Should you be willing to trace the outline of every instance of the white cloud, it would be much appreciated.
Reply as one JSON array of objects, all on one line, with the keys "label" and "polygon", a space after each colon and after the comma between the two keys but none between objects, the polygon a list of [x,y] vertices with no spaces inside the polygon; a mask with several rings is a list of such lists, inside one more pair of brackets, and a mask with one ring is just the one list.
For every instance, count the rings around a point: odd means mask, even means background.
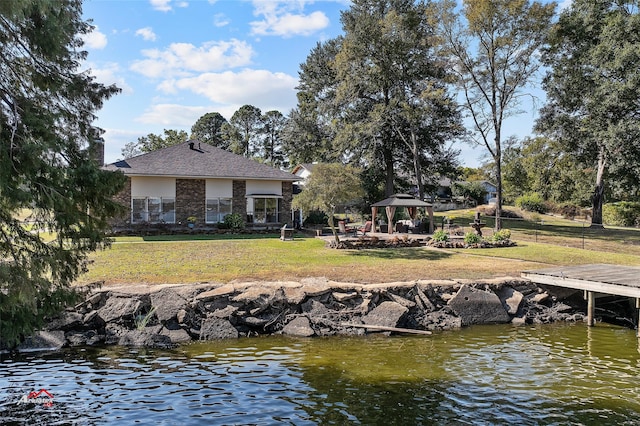
[{"label": "white cloud", "polygon": [[310,35],[329,26],[329,19],[322,11],[316,11],[306,15],[303,10],[307,2],[303,0],[293,1],[278,1],[254,0],[254,16],[263,16],[263,19],[251,22],[252,34],[257,35],[272,35],[276,36],[289,37],[297,35]]},{"label": "white cloud", "polygon": [[155,41],[156,39],[156,35],[151,27],[145,27],[137,30],[135,33],[136,36],[141,36],[144,40],[149,41]]},{"label": "white cloud", "polygon": [[204,96],[216,104],[240,106],[250,104],[266,110],[271,109],[277,109],[287,113],[296,103],[296,87],[298,83],[298,79],[285,73],[262,70],[255,70],[247,69],[237,73],[229,71],[221,73],[204,73],[198,76],[166,81],[157,88],[167,93],[174,93],[180,90],[187,90],[199,95]]},{"label": "white cloud", "polygon": [[113,62],[105,64],[100,67],[93,66],[92,64],[87,64],[87,68],[91,69],[91,74],[95,76],[97,82],[106,85],[114,84],[121,89],[123,94],[130,95],[134,92],[132,87],[126,83],[125,79],[120,75],[121,71],[118,64]]},{"label": "white cloud", "polygon": [[199,47],[189,43],[174,43],[164,50],[155,49],[143,50],[142,54],[147,58],[133,62],[131,69],[147,77],[153,78],[162,77],[169,78],[173,76],[187,76],[194,72],[206,72],[249,65],[255,50],[245,42],[233,39],[229,41],[208,42]]},{"label": "white cloud", "polygon": [[149,0],[151,5],[154,9],[159,11],[166,12],[173,10],[173,5],[177,7],[184,8],[188,7],[188,1],[183,0],[179,0],[175,1],[172,5],[172,0]]},{"label": "white cloud", "polygon": [[142,123],[160,125],[166,128],[178,129],[183,128],[190,129],[193,124],[203,115],[212,111],[210,107],[200,106],[188,106],[176,104],[155,104],[148,109],[139,117],[135,120]]},{"label": "white cloud", "polygon": [[214,15],[214,26],[219,27],[223,27],[229,24],[230,20],[226,17],[226,15],[222,13],[217,13],[219,14]]},{"label": "white cloud", "polygon": [[105,164],[110,164],[122,158],[121,150],[128,142],[136,142],[139,137],[148,134],[149,132],[136,131],[110,128],[104,128],[105,132],[102,136],[105,142]]},{"label": "white cloud", "polygon": [[95,26],[92,32],[89,33],[82,36],[82,38],[85,44],[85,47],[93,49],[101,49],[105,48],[108,42],[105,34],[99,31],[97,26]]},{"label": "white cloud", "polygon": [[172,10],[172,8],[170,4],[172,0],[150,0],[150,3],[153,8],[154,9],[159,11],[166,12]]}]

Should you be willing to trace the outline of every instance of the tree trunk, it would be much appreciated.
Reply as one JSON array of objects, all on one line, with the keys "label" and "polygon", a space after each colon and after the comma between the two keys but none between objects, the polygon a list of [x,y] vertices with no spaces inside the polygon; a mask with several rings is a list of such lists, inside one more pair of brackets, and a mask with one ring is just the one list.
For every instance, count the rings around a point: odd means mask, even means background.
[{"label": "tree trunk", "polygon": [[333,210],[329,213],[328,219],[328,223],[333,234],[336,244],[339,244],[340,242],[339,236],[337,231],[335,227],[334,219],[334,215],[335,211]]},{"label": "tree trunk", "polygon": [[592,199],[592,219],[590,227],[593,228],[603,228],[603,222],[602,211],[604,200],[605,185],[604,180],[604,174],[606,167],[606,155],[602,146],[598,156],[598,163],[596,181],[595,187]]},{"label": "tree trunk", "polygon": [[384,151],[385,173],[385,197],[389,197],[395,193],[394,185],[394,177],[393,154],[391,149],[386,149],[385,147]]},{"label": "tree trunk", "polygon": [[424,200],[424,186],[422,180],[421,166],[420,159],[419,150],[417,144],[417,136],[413,131],[411,135],[412,143],[412,151],[414,167],[414,171],[416,179],[418,191],[418,196],[420,200]]},{"label": "tree trunk", "polygon": [[501,154],[500,131],[498,130],[496,131],[495,148],[495,154],[494,158],[496,170],[496,190],[495,227],[495,231],[500,231],[502,227],[501,225],[502,209],[502,187],[501,164]]}]

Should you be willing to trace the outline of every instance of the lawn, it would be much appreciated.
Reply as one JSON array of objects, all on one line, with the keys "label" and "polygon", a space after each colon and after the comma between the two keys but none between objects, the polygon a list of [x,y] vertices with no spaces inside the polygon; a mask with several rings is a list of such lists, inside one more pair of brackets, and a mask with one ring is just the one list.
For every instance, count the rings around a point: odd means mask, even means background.
[{"label": "lawn", "polygon": [[[139,283],[152,283],[229,282],[235,280],[299,280],[306,277],[323,277],[340,282],[376,283],[425,279],[465,279],[519,276],[522,271],[558,265],[572,265],[594,263],[609,263],[625,265],[640,265],[640,231],[615,229],[593,231],[575,222],[549,217],[544,225],[529,221],[510,221],[505,224],[512,232],[512,238],[518,243],[517,247],[494,249],[466,249],[446,250],[421,247],[417,248],[363,250],[335,250],[325,248],[323,240],[298,236],[292,241],[281,241],[275,236],[256,236],[214,237],[208,236],[134,237],[118,238],[110,249],[92,254],[88,273],[81,278],[79,284],[102,281],[108,284]],[[472,212],[456,212],[459,223],[468,222],[474,216]]]}]

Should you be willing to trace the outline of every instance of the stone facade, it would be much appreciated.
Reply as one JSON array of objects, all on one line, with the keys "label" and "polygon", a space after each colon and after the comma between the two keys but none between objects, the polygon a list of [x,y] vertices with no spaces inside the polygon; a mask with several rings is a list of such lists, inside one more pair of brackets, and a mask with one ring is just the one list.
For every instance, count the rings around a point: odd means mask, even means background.
[{"label": "stone facade", "polygon": [[247,219],[247,210],[246,187],[246,181],[234,180],[232,184],[232,190],[233,194],[232,203],[232,212],[240,215],[244,219],[245,223]]},{"label": "stone facade", "polygon": [[181,223],[187,223],[187,218],[192,216],[196,218],[196,226],[203,226],[205,223],[205,210],[206,184],[204,179],[176,179],[176,224]]},{"label": "stone facade", "polygon": [[286,223],[288,227],[293,227],[292,219],[291,208],[293,196],[293,183],[282,181],[282,194],[283,198],[280,207],[281,209],[279,213],[280,222],[284,224]]},{"label": "stone facade", "polygon": [[127,177],[123,190],[114,197],[114,201],[123,206],[123,212],[121,215],[114,217],[110,220],[111,227],[118,228],[129,227],[131,220],[131,178]]}]

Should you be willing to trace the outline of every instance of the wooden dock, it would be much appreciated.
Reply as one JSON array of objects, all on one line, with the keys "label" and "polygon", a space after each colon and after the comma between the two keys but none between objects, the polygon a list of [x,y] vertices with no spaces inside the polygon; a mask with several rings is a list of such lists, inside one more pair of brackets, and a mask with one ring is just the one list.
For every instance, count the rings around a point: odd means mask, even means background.
[{"label": "wooden dock", "polygon": [[[595,306],[595,295],[600,294],[624,296],[636,299],[636,308],[640,310],[640,267],[599,264],[568,266],[521,272],[521,276],[537,283],[581,290],[585,291],[587,302],[587,323],[591,326],[595,324],[594,316]],[[636,330],[640,339],[640,325]],[[637,322],[640,324],[640,314]]]}]

